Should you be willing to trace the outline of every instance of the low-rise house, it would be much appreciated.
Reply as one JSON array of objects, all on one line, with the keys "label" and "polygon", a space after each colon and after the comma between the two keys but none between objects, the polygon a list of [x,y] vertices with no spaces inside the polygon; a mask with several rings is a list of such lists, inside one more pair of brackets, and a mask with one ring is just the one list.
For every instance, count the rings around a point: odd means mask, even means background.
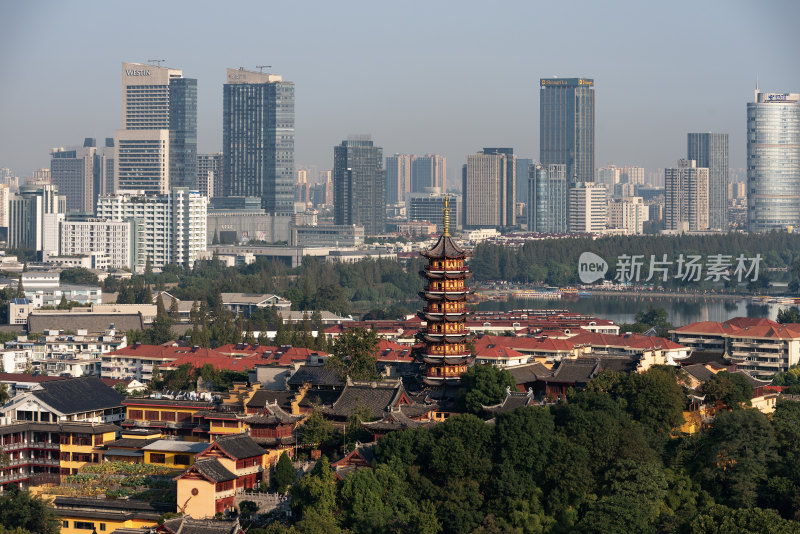
[{"label": "low-rise house", "polygon": [[207,439],[208,435],[207,429],[202,429],[202,413],[213,411],[216,405],[208,394],[203,400],[195,395],[195,399],[180,399],[170,398],[159,393],[146,397],[128,397],[121,402],[126,409],[126,417],[121,424],[123,428],[130,429],[136,428],[143,429],[157,430],[166,436],[174,436],[189,440],[198,440]]},{"label": "low-rise house", "polygon": [[268,451],[265,460],[265,465],[275,465],[284,450],[290,450],[296,444],[296,432],[297,424],[305,418],[301,415],[292,415],[284,410],[276,404],[268,404],[257,413],[247,416],[243,421],[248,425],[250,437],[257,443]]},{"label": "low-rise house", "polygon": [[274,308],[280,312],[287,312],[291,310],[291,301],[282,298],[276,295],[272,294],[242,293],[221,293],[222,302],[224,308],[234,313],[243,315],[245,317],[249,318],[254,310],[261,308]]},{"label": "low-rise house", "polygon": [[525,392],[513,391],[507,386],[505,396],[501,402],[493,405],[482,405],[484,412],[493,415],[500,413],[510,412],[522,407],[534,405],[534,393],[532,388]]},{"label": "low-rise house", "polygon": [[198,454],[208,448],[209,444],[204,442],[195,442],[159,439],[151,443],[146,444],[141,447],[144,454],[143,460],[145,464],[159,465],[164,467],[178,469],[185,469],[193,464]]},{"label": "low-rise house", "polygon": [[357,444],[354,450],[341,459],[330,464],[336,478],[342,481],[347,475],[362,469],[373,469],[374,453],[374,442],[367,444]]},{"label": "low-rise house", "polygon": [[162,503],[154,503],[132,500],[121,500],[57,496],[53,502],[54,513],[59,517],[62,534],[85,534],[89,532],[113,532],[121,528],[130,528],[157,527],[159,518],[167,512],[174,512],[174,506]]},{"label": "low-rise house", "polygon": [[348,379],[345,387],[335,402],[329,406],[322,406],[322,413],[333,422],[335,426],[344,427],[348,417],[359,411],[364,411],[370,420],[381,419],[385,412],[401,406],[412,404],[400,379],[383,381],[353,381]]}]

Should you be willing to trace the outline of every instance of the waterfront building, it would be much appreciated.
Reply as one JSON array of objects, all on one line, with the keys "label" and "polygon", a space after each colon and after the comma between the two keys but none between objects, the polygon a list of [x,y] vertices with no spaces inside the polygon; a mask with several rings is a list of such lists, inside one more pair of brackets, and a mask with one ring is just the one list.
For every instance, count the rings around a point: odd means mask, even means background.
[{"label": "waterfront building", "polygon": [[283,81],[282,76],[268,73],[250,71],[241,69],[228,69],[223,94],[223,145],[222,168],[223,192],[224,196],[252,196],[262,198],[262,208],[270,214],[281,216],[290,216],[294,214],[294,186],[295,166],[294,153],[295,131],[295,87],[293,82]]},{"label": "waterfront building", "polygon": [[699,168],[694,160],[686,160],[680,159],[677,167],[665,169],[665,230],[675,232],[704,231],[709,229],[709,202],[708,197],[709,185],[709,170],[705,168]]},{"label": "waterfront building", "polygon": [[146,196],[143,191],[129,191],[98,198],[97,218],[120,222],[132,220],[143,227],[144,232],[136,237],[136,258],[134,269],[138,272],[143,272],[148,259],[153,267],[161,267],[171,262],[188,268],[193,267],[199,253],[206,250],[207,200],[196,191],[191,191],[186,188],[173,188],[165,195]]},{"label": "waterfront building", "polygon": [[560,164],[553,164],[546,166],[537,163],[529,167],[528,188],[528,231],[543,233],[567,233],[567,192],[566,165]]},{"label": "waterfront building", "polygon": [[464,226],[470,228],[497,228],[514,226],[515,222],[516,159],[511,148],[484,148],[481,152],[467,157],[467,163],[464,169],[462,190],[464,210]]},{"label": "waterfront building", "polygon": [[423,381],[428,386],[437,387],[459,385],[461,376],[473,362],[468,345],[473,336],[465,328],[467,311],[466,298],[468,293],[466,281],[471,275],[465,261],[470,254],[457,245],[449,234],[449,203],[446,199],[444,217],[444,230],[436,245],[420,254],[429,262],[421,274],[425,279],[425,288],[420,294],[426,304],[418,315],[426,324],[419,335],[419,340],[425,343],[422,357],[425,367]]},{"label": "waterfront building", "polygon": [[727,232],[728,228],[728,176],[729,172],[728,157],[728,134],[702,133],[689,133],[687,137],[687,159],[696,161],[697,168],[708,168],[708,207],[709,229]]},{"label": "waterfront building", "polygon": [[747,183],[748,197],[747,210],[748,231],[753,232],[764,232],[772,230],[792,230],[800,227],[800,138],[800,93],[764,93],[756,89],[754,102],[747,103]]},{"label": "waterfront building", "polygon": [[594,80],[585,78],[551,78],[540,80],[540,160],[543,165],[558,164],[566,164],[567,178],[568,182],[594,182],[595,104]]},{"label": "waterfront building", "polygon": [[607,191],[603,185],[591,183],[574,183],[568,188],[567,211],[567,232],[572,233],[601,233],[607,228]]},{"label": "waterfront building", "polygon": [[365,235],[373,235],[382,234],[385,230],[386,213],[385,176],[383,165],[382,148],[374,145],[370,136],[350,136],[334,149],[333,185],[334,189],[334,225],[359,225],[364,227]]},{"label": "waterfront building", "polygon": [[164,194],[172,187],[196,188],[197,166],[197,80],[183,77],[182,70],[137,63],[122,63],[122,129],[115,132],[114,144],[115,186],[113,192],[124,190],[142,190],[149,194]]}]

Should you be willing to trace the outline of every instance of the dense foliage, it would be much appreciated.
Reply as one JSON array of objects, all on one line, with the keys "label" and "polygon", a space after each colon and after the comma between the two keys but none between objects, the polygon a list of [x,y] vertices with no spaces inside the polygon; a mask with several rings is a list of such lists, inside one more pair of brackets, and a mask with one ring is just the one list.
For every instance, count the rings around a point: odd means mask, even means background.
[{"label": "dense foliage", "polygon": [[31,495],[28,491],[23,491],[13,488],[0,493],[0,532],[6,532],[18,534],[29,532],[39,534],[57,534],[60,530],[60,525],[51,506],[39,497]]},{"label": "dense foliage", "polygon": [[325,459],[292,487],[294,526],[273,525],[266,531],[274,533],[346,532],[359,533],[418,532],[431,533],[670,533],[788,533],[800,530],[800,403],[780,401],[772,418],[750,408],[719,412],[712,425],[696,435],[674,437],[674,428],[681,423],[685,400],[678,372],[657,366],[641,374],[601,373],[583,392],[571,392],[567,402],[547,407],[528,407],[497,415],[493,426],[470,414],[451,417],[445,423],[390,433],[376,443],[374,469],[359,470],[337,483]]}]

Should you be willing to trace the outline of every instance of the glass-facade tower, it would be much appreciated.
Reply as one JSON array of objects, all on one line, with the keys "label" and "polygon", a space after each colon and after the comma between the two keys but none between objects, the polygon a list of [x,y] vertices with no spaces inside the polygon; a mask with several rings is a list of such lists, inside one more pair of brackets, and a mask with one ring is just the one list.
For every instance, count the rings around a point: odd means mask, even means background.
[{"label": "glass-facade tower", "polygon": [[698,168],[709,168],[708,201],[709,229],[727,232],[728,228],[728,175],[729,171],[728,158],[728,134],[704,133],[689,133],[687,137],[687,160],[695,160]]},{"label": "glass-facade tower", "polygon": [[566,166],[561,164],[554,164],[546,166],[537,163],[529,166],[528,197],[528,230],[532,232],[545,233],[567,233],[567,191]]},{"label": "glass-facade tower", "polygon": [[584,78],[552,78],[540,80],[540,158],[542,165],[565,164],[569,183],[594,181],[595,105],[594,80]]},{"label": "glass-facade tower", "polygon": [[293,82],[284,82],[281,76],[238,69],[228,69],[223,100],[223,152],[222,175],[224,196],[253,196],[262,198],[262,206],[268,213],[283,216],[294,215],[294,185],[295,165],[294,156],[295,122],[294,112],[295,90]]},{"label": "glass-facade tower", "polygon": [[197,80],[190,78],[172,78],[169,83],[169,107],[170,155],[169,159],[170,171],[170,187],[186,187],[192,189],[197,189]]},{"label": "glass-facade tower", "polygon": [[351,136],[334,148],[333,186],[334,190],[334,221],[336,225],[362,225],[366,236],[384,233],[386,216],[385,172],[383,168],[383,149],[374,145],[369,136]]},{"label": "glass-facade tower", "polygon": [[772,230],[800,229],[800,94],[763,93],[755,90],[755,102],[747,103],[747,170],[748,228],[750,232],[764,232]]}]

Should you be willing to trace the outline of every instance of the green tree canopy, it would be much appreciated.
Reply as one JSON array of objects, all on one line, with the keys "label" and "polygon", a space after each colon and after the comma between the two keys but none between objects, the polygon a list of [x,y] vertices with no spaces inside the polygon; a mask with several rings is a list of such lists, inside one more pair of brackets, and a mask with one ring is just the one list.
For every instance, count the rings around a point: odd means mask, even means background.
[{"label": "green tree canopy", "polygon": [[706,396],[706,401],[711,403],[720,402],[729,407],[735,409],[739,409],[743,404],[749,406],[754,390],[754,388],[741,373],[729,373],[725,371],[721,371],[709,379],[703,386],[703,392]]},{"label": "green tree canopy", "polygon": [[516,381],[509,371],[489,365],[473,365],[461,376],[462,383],[457,395],[459,405],[464,411],[474,414],[482,414],[482,405],[493,405],[502,401],[506,395],[507,388],[516,389]]},{"label": "green tree canopy", "polygon": [[371,329],[355,328],[344,330],[333,343],[330,349],[330,355],[326,363],[326,367],[334,369],[342,380],[348,377],[354,380],[373,380],[379,378],[376,355],[379,343],[377,332]]},{"label": "green tree canopy", "polygon": [[272,476],[272,483],[277,492],[281,494],[284,494],[289,486],[295,482],[296,474],[293,464],[287,453],[284,451],[279,458]]},{"label": "green tree canopy", "polygon": [[23,491],[13,488],[0,493],[0,524],[7,529],[24,529],[37,534],[57,534],[60,530],[60,524],[51,506],[37,496],[33,496],[27,491]]}]

